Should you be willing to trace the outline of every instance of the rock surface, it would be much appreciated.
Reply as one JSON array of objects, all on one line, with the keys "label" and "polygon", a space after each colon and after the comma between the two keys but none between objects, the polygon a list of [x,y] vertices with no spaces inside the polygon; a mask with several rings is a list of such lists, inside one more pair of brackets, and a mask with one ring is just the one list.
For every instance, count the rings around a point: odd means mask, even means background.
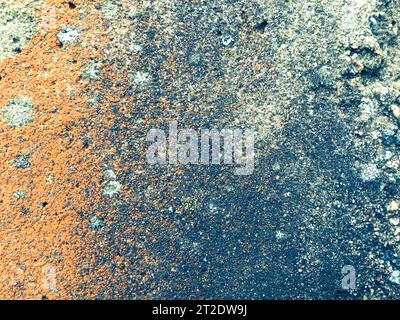
[{"label": "rock surface", "polygon": [[[398,203],[400,195],[400,128],[400,47],[398,41],[400,6],[398,0],[162,0],[28,1],[0,0],[0,237],[0,299],[395,299],[399,299],[400,239]],[[257,133],[254,174],[238,177],[230,166],[153,166],[146,162],[146,134],[152,128],[165,128],[176,119],[180,128],[253,128]],[[343,267],[351,265],[357,271],[356,289],[342,289]]]}]

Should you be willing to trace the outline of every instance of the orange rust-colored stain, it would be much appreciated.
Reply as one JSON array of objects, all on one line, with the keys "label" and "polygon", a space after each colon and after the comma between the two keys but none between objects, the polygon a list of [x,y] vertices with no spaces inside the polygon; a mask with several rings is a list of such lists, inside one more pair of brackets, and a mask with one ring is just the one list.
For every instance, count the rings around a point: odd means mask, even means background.
[{"label": "orange rust-colored stain", "polygon": [[[13,96],[26,96],[32,100],[34,111],[34,121],[21,128],[10,128],[0,116],[0,299],[69,299],[84,293],[86,298],[96,297],[96,288],[87,284],[90,279],[76,268],[85,261],[90,265],[91,261],[89,243],[92,236],[87,226],[78,216],[78,212],[86,207],[89,202],[97,202],[100,193],[98,189],[101,177],[101,161],[89,148],[85,148],[82,141],[86,129],[80,125],[80,120],[88,116],[87,95],[89,82],[80,78],[84,66],[88,61],[99,57],[101,25],[99,17],[91,13],[84,19],[80,19],[78,10],[84,1],[74,1],[77,9],[71,9],[66,1],[45,1],[44,5],[54,8],[57,18],[55,26],[49,30],[41,29],[27,47],[23,48],[22,53],[0,62],[0,111]],[[82,31],[79,44],[60,47],[56,39],[57,32],[62,24],[77,25]],[[13,161],[18,154],[29,154],[30,168],[25,170],[12,167]],[[14,199],[13,194],[19,190],[27,191],[24,199]],[[89,32],[94,26],[97,32]]]},{"label": "orange rust-colored stain", "polygon": [[[97,82],[80,77],[91,60],[107,61],[106,47],[114,41],[106,27],[106,23],[94,6],[102,1],[73,0],[74,6],[63,0],[45,0],[37,20],[49,22],[46,15],[51,11],[55,20],[41,26],[39,32],[22,52],[14,57],[0,61],[0,112],[13,97],[24,96],[32,101],[35,121],[20,128],[10,128],[0,115],[0,299],[65,299],[123,297],[127,277],[136,270],[141,270],[134,276],[138,283],[150,282],[152,271],[156,266],[156,261],[139,242],[136,246],[140,264],[132,267],[128,258],[116,252],[108,252],[104,241],[88,228],[88,217],[82,218],[79,213],[89,211],[89,216],[103,215],[95,210],[99,204],[106,202],[101,193],[104,166],[103,161],[104,154],[113,155],[115,151],[109,142],[102,140],[102,131],[112,127],[114,121],[110,106],[117,103],[121,106],[120,113],[127,117],[131,116],[127,106],[135,105],[135,97],[127,97],[119,92],[118,86],[102,87],[101,81]],[[143,228],[128,226],[114,231],[115,241],[123,251],[125,244],[124,239],[135,242],[131,237],[135,233],[144,234],[148,242],[156,242],[155,236]],[[78,43],[62,46],[57,41],[57,33],[63,25],[77,26],[81,32]],[[123,83],[129,75],[123,70],[115,70],[105,64],[101,74],[113,83]],[[30,168],[26,169],[12,167],[14,159],[20,154],[29,155]],[[140,199],[126,187],[121,190],[125,199],[131,203],[139,203]],[[116,174],[132,169],[131,164],[121,164],[114,159],[112,165]],[[151,119],[146,115],[143,120],[143,127],[157,126],[167,119]],[[101,92],[102,100],[99,106],[88,105],[88,101],[96,92]],[[164,66],[173,76],[176,66],[172,55]],[[148,297],[159,289],[152,283],[142,298]],[[168,98],[162,98],[159,107],[163,110],[168,109]],[[15,199],[14,193],[23,189],[27,195],[21,199]],[[111,206],[107,218],[110,224],[115,223]],[[130,212],[132,219],[141,219],[141,212]],[[132,165],[139,173],[142,169],[143,162]],[[86,146],[84,142],[85,136],[95,143]],[[174,229],[167,221],[162,221],[167,228]],[[102,257],[106,257],[107,263],[97,263]],[[150,180],[156,186],[159,178]],[[109,288],[117,288],[112,292],[108,292]],[[145,160],[145,149],[141,157]]]}]

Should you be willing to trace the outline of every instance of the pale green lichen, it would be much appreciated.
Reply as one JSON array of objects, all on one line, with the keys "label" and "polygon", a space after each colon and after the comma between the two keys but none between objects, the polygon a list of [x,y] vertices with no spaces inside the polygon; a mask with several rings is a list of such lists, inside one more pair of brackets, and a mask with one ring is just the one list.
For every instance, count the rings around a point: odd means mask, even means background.
[{"label": "pale green lichen", "polygon": [[103,195],[108,197],[112,197],[119,193],[120,190],[122,186],[121,185],[118,181],[108,181],[103,190]]},{"label": "pale green lichen", "polygon": [[9,127],[14,128],[19,128],[24,126],[30,123],[34,120],[32,103],[30,99],[26,97],[21,96],[12,98],[0,112],[4,120],[8,125]]}]

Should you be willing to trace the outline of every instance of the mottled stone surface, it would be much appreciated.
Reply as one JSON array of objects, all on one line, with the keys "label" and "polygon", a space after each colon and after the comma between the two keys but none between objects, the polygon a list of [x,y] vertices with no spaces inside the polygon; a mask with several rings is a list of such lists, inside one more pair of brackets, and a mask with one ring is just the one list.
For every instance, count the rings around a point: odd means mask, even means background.
[{"label": "mottled stone surface", "polygon": [[[0,199],[0,248],[0,298],[101,299],[400,299],[400,234],[398,204],[400,200],[400,134],[398,125],[400,102],[400,53],[398,39],[400,5],[397,0],[259,0],[77,1],[22,1],[0,0]],[[171,121],[177,121],[179,128],[252,128],[256,133],[254,173],[244,176],[235,175],[234,166],[202,165],[150,165],[146,160],[146,136],[151,128],[167,129]],[[343,266],[352,266],[358,275],[355,289],[343,289]]]}]

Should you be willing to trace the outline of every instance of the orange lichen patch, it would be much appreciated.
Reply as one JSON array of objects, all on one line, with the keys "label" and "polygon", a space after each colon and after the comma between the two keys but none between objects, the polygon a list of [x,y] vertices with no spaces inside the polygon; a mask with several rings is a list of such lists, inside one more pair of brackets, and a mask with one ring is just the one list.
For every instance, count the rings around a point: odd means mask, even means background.
[{"label": "orange lichen patch", "polygon": [[[78,10],[72,10],[65,1],[46,1],[45,5],[53,7],[57,19],[50,29],[42,29],[20,54],[0,62],[0,112],[13,97],[27,97],[32,101],[34,121],[18,128],[11,128],[0,115],[0,299],[39,299],[44,297],[52,299],[72,298],[80,293],[88,280],[77,270],[78,262],[85,257],[90,261],[90,248],[85,248],[91,236],[86,225],[78,218],[78,212],[90,203],[98,200],[101,175],[100,160],[83,144],[84,129],[77,124],[89,114],[87,103],[88,81],[80,78],[84,65],[101,54],[96,48],[99,40],[89,29],[95,27],[98,34],[101,23],[96,23],[97,15],[91,14],[81,21]],[[61,47],[55,38],[60,25],[77,25],[82,30],[79,43]],[[15,166],[15,158],[23,154],[30,166]],[[95,297],[97,290],[88,287],[84,297]],[[78,9],[81,1],[74,1]],[[39,20],[46,18],[39,16]]]},{"label": "orange lichen patch", "polygon": [[[115,148],[107,139],[115,120],[111,106],[119,104],[121,116],[131,117],[130,108],[135,102],[135,97],[125,95],[126,86],[122,85],[130,76],[128,70],[117,70],[104,63],[98,82],[91,75],[83,76],[90,64],[97,61],[105,61],[110,58],[107,49],[114,40],[114,34],[106,27],[108,23],[95,8],[96,1],[74,1],[72,6],[68,1],[49,0],[43,2],[43,9],[37,18],[40,26],[39,33],[15,57],[0,61],[0,200],[0,299],[18,299],[123,298],[133,289],[124,283],[132,283],[132,277],[139,287],[145,283],[149,285],[141,294],[141,298],[151,297],[163,284],[161,280],[156,286],[152,280],[157,262],[143,243],[150,244],[157,242],[153,234],[145,228],[128,224],[121,226],[116,211],[121,203],[139,204],[141,200],[137,192],[121,184],[117,199],[105,196],[103,190],[105,183],[104,170],[113,167],[117,180],[132,169],[141,171],[145,163],[121,164]],[[107,226],[98,234],[89,227],[92,218],[97,222],[107,218]],[[147,116],[141,121],[142,129],[161,123],[162,119],[151,119]],[[129,208],[129,221],[140,220],[143,214],[133,206]],[[22,101],[28,104],[22,113],[15,106],[9,107],[12,101]],[[130,251],[132,246],[136,248],[134,266],[130,257],[120,253]],[[26,121],[19,121],[17,125],[10,125],[14,118],[28,115]],[[101,95],[101,103],[88,103],[97,94]],[[165,109],[169,106],[167,99],[161,98],[160,108]],[[165,69],[174,70],[171,60],[166,63]],[[155,187],[158,179],[149,179]],[[163,222],[166,228],[172,228],[167,221]],[[106,233],[112,229],[112,240]],[[141,156],[145,160],[145,148]]]}]

